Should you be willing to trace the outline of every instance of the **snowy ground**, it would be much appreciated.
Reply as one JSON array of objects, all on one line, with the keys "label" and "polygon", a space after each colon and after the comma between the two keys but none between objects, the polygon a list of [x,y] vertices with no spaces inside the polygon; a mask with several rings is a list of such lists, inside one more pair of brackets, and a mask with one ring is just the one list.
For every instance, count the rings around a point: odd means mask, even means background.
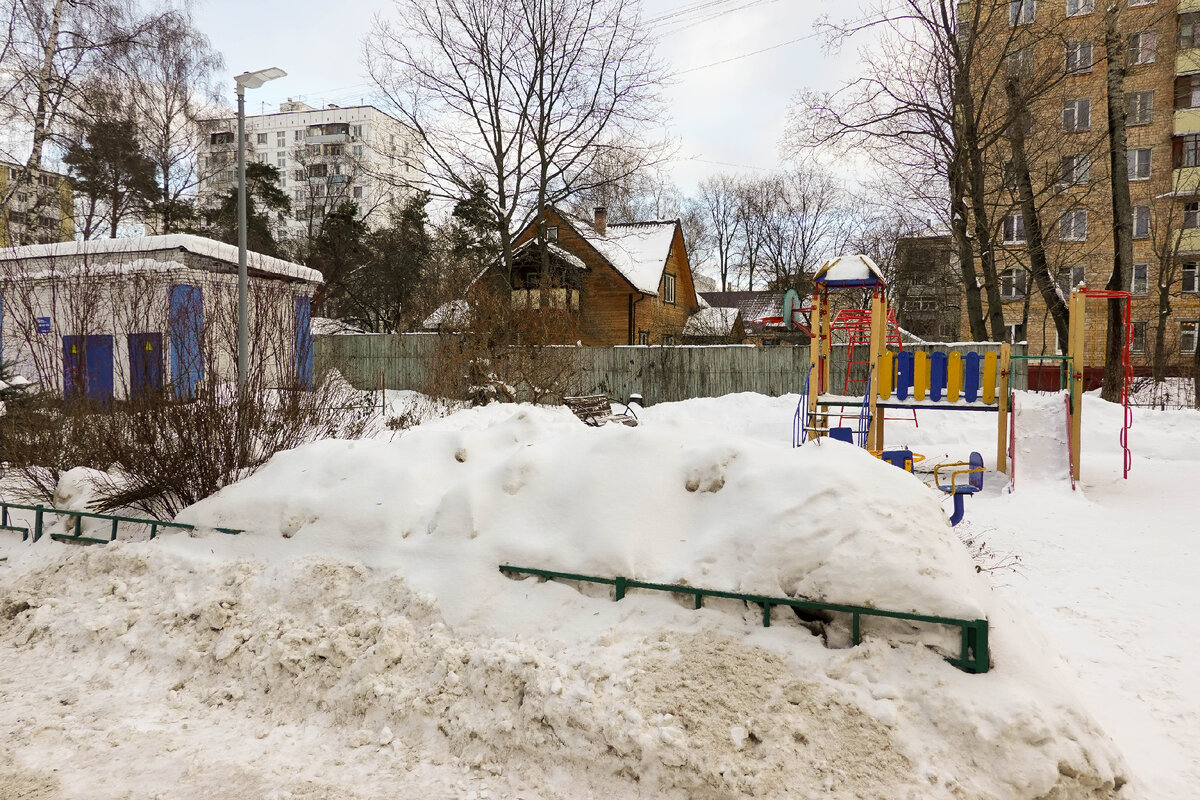
[{"label": "snowy ground", "polygon": [[[1200,485],[1200,414],[1136,410],[1131,479],[1121,480],[1117,408],[1086,398],[1083,484],[1074,492],[1066,478],[1061,400],[1022,396],[1015,493],[996,472],[969,504],[962,532],[995,553],[1020,555],[1019,572],[978,573],[944,520],[937,495],[914,479],[840,443],[789,448],[794,397],[741,395],[646,408],[640,428],[587,429],[564,410],[495,405],[362,442],[326,442],[281,455],[259,474],[182,514],[185,521],[245,528],[243,536],[173,536],[94,549],[0,540],[0,798],[130,798],[583,798],[587,797],[1098,798],[1185,800],[1199,783],[1200,685],[1193,666],[1200,651],[1194,486]],[[967,676],[941,659],[956,646],[945,630],[865,622],[866,643],[850,649],[841,619],[818,637],[782,611],[765,630],[759,608],[723,600],[698,611],[667,596],[636,592],[613,604],[604,588],[505,579],[495,568],[501,562],[765,594],[787,594],[970,618],[982,614],[991,620],[993,671]],[[889,422],[889,445],[908,443],[931,463],[979,449],[992,466],[996,432],[992,414],[922,413],[920,423]]]}]

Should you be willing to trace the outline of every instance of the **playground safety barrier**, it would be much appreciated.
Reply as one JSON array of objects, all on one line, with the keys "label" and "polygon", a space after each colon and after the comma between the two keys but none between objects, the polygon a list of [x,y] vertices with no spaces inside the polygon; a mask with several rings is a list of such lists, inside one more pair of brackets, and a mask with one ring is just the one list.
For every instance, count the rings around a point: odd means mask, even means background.
[{"label": "playground safety barrier", "polygon": [[947,657],[946,662],[968,673],[986,673],[990,668],[987,619],[971,620],[884,610],[859,606],[798,599],[787,597],[773,597],[708,589],[691,586],[645,582],[622,577],[608,578],[509,565],[499,565],[500,573],[526,574],[545,579],[558,579],[610,585],[614,587],[614,602],[623,599],[629,589],[646,589],[693,596],[695,609],[701,608],[705,597],[737,600],[763,606],[763,627],[770,627],[772,607],[779,606],[846,613],[851,614],[851,637],[854,645],[861,643],[860,616],[872,616],[952,626],[960,628],[960,654],[958,658]]},{"label": "playground safety barrier", "polygon": [[[42,538],[45,528],[45,513],[74,518],[74,532],[65,534],[51,534],[51,538],[57,541],[81,544],[105,544],[116,540],[119,522],[150,526],[150,539],[155,539],[160,528],[194,531],[197,527],[190,524],[81,511],[61,509],[46,506],[18,504],[0,501],[0,530],[9,530],[22,533],[22,538],[26,539],[30,533],[27,527],[10,525],[10,509],[15,509],[35,512],[35,518],[32,535],[35,543]],[[111,534],[109,539],[84,536],[82,530],[82,522],[84,518],[106,520],[111,521]],[[234,535],[244,532],[238,529],[216,527],[212,529],[222,533]]]}]

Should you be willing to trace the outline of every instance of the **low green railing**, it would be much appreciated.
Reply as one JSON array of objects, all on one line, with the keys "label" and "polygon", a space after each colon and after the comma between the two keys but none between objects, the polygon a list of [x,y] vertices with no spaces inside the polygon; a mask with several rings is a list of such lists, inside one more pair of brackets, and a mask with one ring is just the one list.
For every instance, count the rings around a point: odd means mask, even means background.
[{"label": "low green railing", "polygon": [[[38,505],[26,505],[0,501],[0,530],[10,530],[23,533],[23,539],[28,536],[28,528],[10,525],[10,508],[34,512],[33,541],[38,542],[44,533],[45,514],[74,517],[74,533],[62,534],[51,534],[51,538],[60,541],[87,544],[104,544],[116,540],[119,522],[150,526],[150,539],[154,539],[161,528],[193,531],[196,527],[190,524],[105,514],[94,512],[60,509]],[[84,536],[82,532],[82,522],[84,518],[106,520],[111,521],[111,534],[109,539]],[[213,528],[220,533],[233,534],[243,533],[240,529],[224,528]]]},{"label": "low green railing", "polygon": [[698,587],[637,581],[623,577],[607,578],[540,569],[502,565],[498,568],[503,573],[525,574],[548,579],[560,579],[610,585],[614,587],[614,601],[622,600],[629,589],[646,589],[694,596],[694,608],[701,609],[705,597],[730,599],[763,605],[763,627],[770,627],[772,607],[778,606],[847,613],[851,615],[851,641],[856,645],[861,642],[860,617],[869,616],[899,619],[958,627],[961,632],[961,648],[959,658],[948,657],[946,662],[969,673],[985,673],[989,670],[988,623],[986,619],[974,620],[882,610],[874,608],[782,597],[772,597],[707,589]]}]

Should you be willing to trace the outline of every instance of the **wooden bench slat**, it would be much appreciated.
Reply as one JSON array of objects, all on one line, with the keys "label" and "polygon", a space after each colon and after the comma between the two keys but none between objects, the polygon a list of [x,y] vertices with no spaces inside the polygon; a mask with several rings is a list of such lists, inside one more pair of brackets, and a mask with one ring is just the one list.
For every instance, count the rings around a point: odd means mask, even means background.
[{"label": "wooden bench slat", "polygon": [[636,417],[627,413],[613,413],[611,400],[603,395],[564,397],[564,404],[584,423],[594,427],[598,427],[609,422],[617,422],[630,426],[634,426],[638,424]]}]

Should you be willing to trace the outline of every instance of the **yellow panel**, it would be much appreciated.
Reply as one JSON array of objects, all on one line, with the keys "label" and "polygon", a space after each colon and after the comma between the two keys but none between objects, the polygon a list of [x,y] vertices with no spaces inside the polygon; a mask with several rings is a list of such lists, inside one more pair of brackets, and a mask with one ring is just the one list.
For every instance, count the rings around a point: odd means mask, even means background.
[{"label": "yellow panel", "polygon": [[1184,13],[1192,11],[1200,11],[1200,0],[1179,0],[1178,5],[1178,13]]},{"label": "yellow panel", "polygon": [[1176,230],[1171,232],[1173,236],[1171,244],[1173,249],[1177,243],[1177,252],[1181,254],[1200,252],[1200,228],[1188,228],[1190,229]]},{"label": "yellow panel", "polygon": [[1175,111],[1174,122],[1174,131],[1175,135],[1194,133],[1200,132],[1200,109],[1184,109]]},{"label": "yellow panel", "polygon": [[1175,64],[1175,72],[1178,75],[1200,72],[1200,49],[1196,48],[1181,50],[1177,52]]},{"label": "yellow panel", "polygon": [[990,352],[985,355],[984,360],[982,393],[983,402],[987,404],[993,404],[996,400],[996,387],[998,355],[994,352]]},{"label": "yellow panel", "polygon": [[1185,167],[1172,170],[1172,191],[1183,192],[1193,192],[1200,188],[1200,167]]},{"label": "yellow panel", "polygon": [[962,355],[958,352],[953,352],[949,354],[947,368],[947,386],[946,397],[947,401],[952,403],[958,401],[963,381],[963,372]]},{"label": "yellow panel", "polygon": [[914,373],[913,377],[914,387],[913,395],[915,400],[922,401],[925,399],[929,384],[930,378],[930,372],[928,354],[922,351],[914,352]]},{"label": "yellow panel", "polygon": [[884,351],[880,356],[878,368],[878,397],[885,400],[890,398],[893,390],[892,386],[895,366],[892,351]]}]

